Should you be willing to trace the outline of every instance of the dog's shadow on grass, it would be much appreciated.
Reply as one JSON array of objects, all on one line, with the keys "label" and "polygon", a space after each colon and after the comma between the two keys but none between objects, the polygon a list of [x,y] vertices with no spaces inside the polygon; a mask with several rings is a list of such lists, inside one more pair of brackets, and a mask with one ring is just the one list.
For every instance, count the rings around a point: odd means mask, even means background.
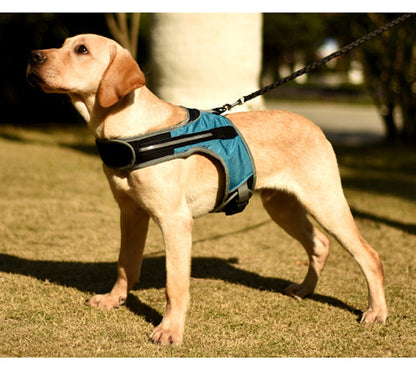
[{"label": "dog's shadow on grass", "polygon": [[[111,289],[116,277],[116,263],[108,262],[93,263],[34,260],[30,260],[7,254],[0,254],[0,271],[7,273],[18,274],[33,277],[42,281],[48,281],[62,286],[71,287],[90,294],[105,293]],[[278,278],[266,277],[237,267],[238,258],[226,259],[212,257],[195,257],[192,261],[192,278],[222,280],[230,283],[243,285],[257,290],[274,292],[280,294],[284,294],[284,289],[293,282]],[[134,288],[140,290],[153,288],[162,289],[165,285],[165,256],[144,257],[140,283]],[[127,308],[138,315],[143,316],[145,320],[155,325],[159,323],[162,317],[160,313],[151,307],[140,301],[135,294],[130,294],[126,304]],[[357,319],[361,316],[362,312],[336,298],[315,294],[309,299],[345,310],[357,315]]]}]

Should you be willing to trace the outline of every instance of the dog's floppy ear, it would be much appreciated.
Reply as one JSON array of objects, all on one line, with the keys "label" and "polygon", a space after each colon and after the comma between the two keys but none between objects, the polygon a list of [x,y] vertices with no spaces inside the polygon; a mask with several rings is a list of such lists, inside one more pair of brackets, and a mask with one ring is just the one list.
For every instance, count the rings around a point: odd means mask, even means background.
[{"label": "dog's floppy ear", "polygon": [[112,46],[110,54],[110,62],[100,82],[97,94],[99,104],[104,108],[110,107],[119,101],[133,90],[145,85],[145,78],[143,73],[140,69],[138,65],[126,49],[117,49],[116,46]]}]

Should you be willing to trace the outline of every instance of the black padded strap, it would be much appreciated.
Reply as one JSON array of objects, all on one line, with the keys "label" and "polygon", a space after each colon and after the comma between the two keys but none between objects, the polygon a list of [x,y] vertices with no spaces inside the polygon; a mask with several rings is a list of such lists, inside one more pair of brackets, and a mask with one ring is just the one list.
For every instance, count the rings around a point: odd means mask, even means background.
[{"label": "black padded strap", "polygon": [[104,163],[110,167],[120,169],[130,169],[138,165],[145,166],[144,163],[156,160],[164,161],[163,158],[174,154],[175,148],[182,147],[216,139],[230,139],[236,137],[237,133],[234,127],[230,126],[223,126],[200,132],[193,133],[176,137],[172,137],[170,132],[161,133],[149,137],[139,138],[141,137],[124,140],[103,140],[97,139],[96,144],[100,155]]}]

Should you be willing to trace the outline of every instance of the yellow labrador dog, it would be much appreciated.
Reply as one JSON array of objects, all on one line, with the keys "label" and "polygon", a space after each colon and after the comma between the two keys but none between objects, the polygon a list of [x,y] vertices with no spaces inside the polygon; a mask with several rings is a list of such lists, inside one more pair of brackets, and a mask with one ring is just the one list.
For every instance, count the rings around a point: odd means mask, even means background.
[{"label": "yellow labrador dog", "polygon": [[[302,283],[289,286],[286,291],[290,295],[301,298],[312,294],[326,262],[329,250],[329,240],[306,218],[309,214],[350,253],[362,270],[368,285],[368,310],[363,314],[362,322],[386,322],[387,312],[384,291],[383,269],[378,253],[374,251],[359,233],[342,190],[336,159],[332,147],[318,127],[304,117],[285,111],[260,111],[256,112],[233,113],[227,116],[243,135],[251,151],[257,172],[256,189],[260,191],[264,207],[275,222],[303,245],[309,257],[309,269]],[[163,233],[166,255],[166,288],[167,304],[163,319],[151,334],[151,341],[160,344],[180,344],[183,339],[185,320],[190,298],[189,293],[192,237],[191,232],[194,219],[211,211],[215,208],[223,193],[224,174],[217,161],[197,152],[186,158],[179,158],[134,170],[112,169],[104,164],[104,171],[121,212],[121,244],[117,270],[119,275],[110,293],[90,297],[88,304],[106,309],[116,308],[125,302],[129,291],[139,279],[144,246],[150,217],[156,222]],[[66,40],[61,48],[32,51],[27,73],[30,82],[41,87],[44,92],[68,94],[75,107],[84,118],[95,137],[99,139],[121,139],[145,134],[177,125],[186,119],[186,109],[160,100],[146,87],[143,73],[128,51],[114,41],[97,35],[83,34]]]}]

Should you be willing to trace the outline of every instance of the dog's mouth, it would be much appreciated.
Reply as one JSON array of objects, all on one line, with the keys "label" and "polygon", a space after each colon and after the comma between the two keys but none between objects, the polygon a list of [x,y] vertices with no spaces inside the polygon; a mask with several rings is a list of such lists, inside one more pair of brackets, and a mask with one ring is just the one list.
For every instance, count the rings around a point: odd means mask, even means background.
[{"label": "dog's mouth", "polygon": [[27,79],[29,84],[33,87],[37,87],[45,83],[43,79],[37,74],[33,70],[29,70],[27,74]]},{"label": "dog's mouth", "polygon": [[53,87],[40,75],[38,71],[29,65],[27,69],[26,78],[28,82],[31,87],[40,88],[43,92],[48,93],[68,93],[68,90],[64,88],[59,88]]},{"label": "dog's mouth", "polygon": [[27,67],[26,73],[26,77],[29,84],[30,85],[33,87],[38,87],[45,84],[45,82],[43,78],[39,75],[35,68],[29,64]]}]

